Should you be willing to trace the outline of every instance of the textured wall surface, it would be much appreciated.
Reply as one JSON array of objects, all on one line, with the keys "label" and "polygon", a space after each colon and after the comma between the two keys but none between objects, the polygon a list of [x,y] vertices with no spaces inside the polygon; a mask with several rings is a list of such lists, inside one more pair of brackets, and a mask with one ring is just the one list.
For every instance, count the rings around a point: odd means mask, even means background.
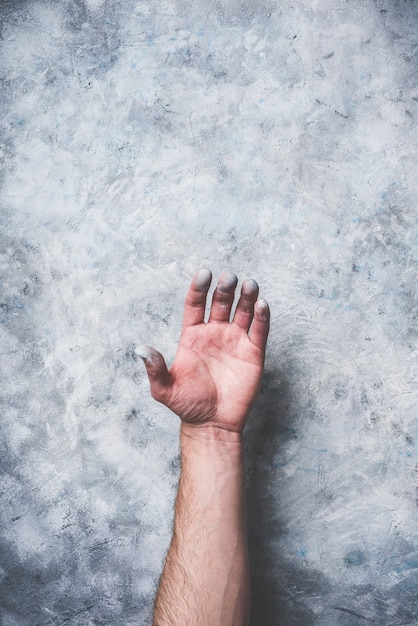
[{"label": "textured wall surface", "polygon": [[180,328],[182,301],[190,278],[200,265],[256,278],[273,311],[264,384],[247,426],[246,462],[253,585],[252,626],[415,626],[418,622],[418,446],[416,322],[418,155],[418,3],[412,0],[3,0],[0,7],[1,134],[0,293],[1,410],[0,433],[0,621],[3,626],[149,625],[153,599],[171,531],[172,510],[179,470],[177,418],[150,398],[145,373],[133,350],[138,342],[152,343],[172,360]]}]

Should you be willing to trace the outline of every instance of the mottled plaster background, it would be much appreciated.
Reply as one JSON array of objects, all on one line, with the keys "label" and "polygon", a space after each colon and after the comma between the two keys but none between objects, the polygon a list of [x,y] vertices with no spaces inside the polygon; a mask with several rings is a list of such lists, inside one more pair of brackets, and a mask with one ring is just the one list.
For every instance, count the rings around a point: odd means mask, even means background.
[{"label": "mottled plaster background", "polygon": [[170,536],[173,504],[179,471],[177,419],[150,398],[147,380],[133,350],[138,342],[151,343],[173,359],[179,332],[182,303],[189,279],[200,265],[256,278],[273,311],[264,385],[248,424],[246,457],[253,586],[252,626],[402,626],[418,624],[418,442],[416,337],[417,223],[418,3],[413,0],[242,0],[41,0],[3,0],[0,7],[1,133],[0,344],[1,348],[0,617],[1,626],[149,625],[155,591]]}]

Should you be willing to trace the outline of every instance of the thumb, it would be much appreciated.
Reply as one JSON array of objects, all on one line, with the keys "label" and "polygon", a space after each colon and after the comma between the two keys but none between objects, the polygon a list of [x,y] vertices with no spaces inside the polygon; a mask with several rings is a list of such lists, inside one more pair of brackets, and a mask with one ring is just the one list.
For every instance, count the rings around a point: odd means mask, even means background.
[{"label": "thumb", "polygon": [[135,349],[135,353],[143,360],[149,380],[152,397],[158,401],[163,402],[167,392],[171,384],[171,377],[162,354],[150,346],[144,345],[138,345]]}]

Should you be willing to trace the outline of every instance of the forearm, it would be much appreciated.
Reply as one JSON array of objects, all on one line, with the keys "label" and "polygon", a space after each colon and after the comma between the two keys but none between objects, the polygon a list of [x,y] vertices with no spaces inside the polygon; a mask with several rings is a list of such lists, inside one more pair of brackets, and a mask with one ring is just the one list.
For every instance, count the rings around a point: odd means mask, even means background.
[{"label": "forearm", "polygon": [[203,429],[181,425],[181,444],[182,466],[175,511],[174,532],[161,580],[155,610],[153,626],[243,626],[248,623],[249,607],[249,572],[245,512],[242,441],[240,434],[220,431],[216,428]]}]

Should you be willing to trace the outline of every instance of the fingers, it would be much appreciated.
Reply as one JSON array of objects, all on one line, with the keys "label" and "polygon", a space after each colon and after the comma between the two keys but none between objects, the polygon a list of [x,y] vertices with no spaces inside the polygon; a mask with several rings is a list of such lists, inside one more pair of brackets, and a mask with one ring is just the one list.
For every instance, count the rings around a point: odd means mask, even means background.
[{"label": "fingers", "polygon": [[135,352],[143,361],[145,365],[149,380],[152,397],[163,403],[171,386],[171,377],[166,365],[164,358],[160,353],[150,346],[140,345],[135,348]]},{"label": "fingers", "polygon": [[257,282],[251,279],[247,279],[243,283],[241,291],[241,295],[236,308],[233,321],[241,328],[248,332],[252,322],[254,313],[254,305],[257,299],[259,288]]},{"label": "fingers", "polygon": [[266,300],[260,299],[255,303],[254,310],[254,318],[249,337],[251,342],[264,351],[266,346],[270,322],[270,313],[269,306]]},{"label": "fingers", "polygon": [[229,321],[235,290],[238,280],[236,275],[231,272],[224,272],[219,279],[218,284],[213,294],[209,321]]},{"label": "fingers", "polygon": [[207,294],[212,278],[211,272],[207,269],[200,269],[193,278],[186,296],[185,303],[183,321],[183,326],[192,326],[198,324],[203,323],[205,311]]},{"label": "fingers", "polygon": [[[250,340],[262,349],[265,347],[269,330],[270,312],[266,300],[257,300],[259,289],[257,282],[251,279],[247,279],[243,283],[240,297],[234,315],[233,322],[248,333],[251,326]],[[204,322],[207,297],[212,278],[211,272],[207,269],[200,269],[193,278],[186,296],[183,322],[183,326],[193,326]],[[236,287],[238,280],[236,275],[231,272],[224,272],[220,277],[212,298],[209,321],[229,321]],[[163,357],[154,350],[153,354],[159,355],[164,362]],[[144,360],[149,376],[149,371],[146,360]]]}]

